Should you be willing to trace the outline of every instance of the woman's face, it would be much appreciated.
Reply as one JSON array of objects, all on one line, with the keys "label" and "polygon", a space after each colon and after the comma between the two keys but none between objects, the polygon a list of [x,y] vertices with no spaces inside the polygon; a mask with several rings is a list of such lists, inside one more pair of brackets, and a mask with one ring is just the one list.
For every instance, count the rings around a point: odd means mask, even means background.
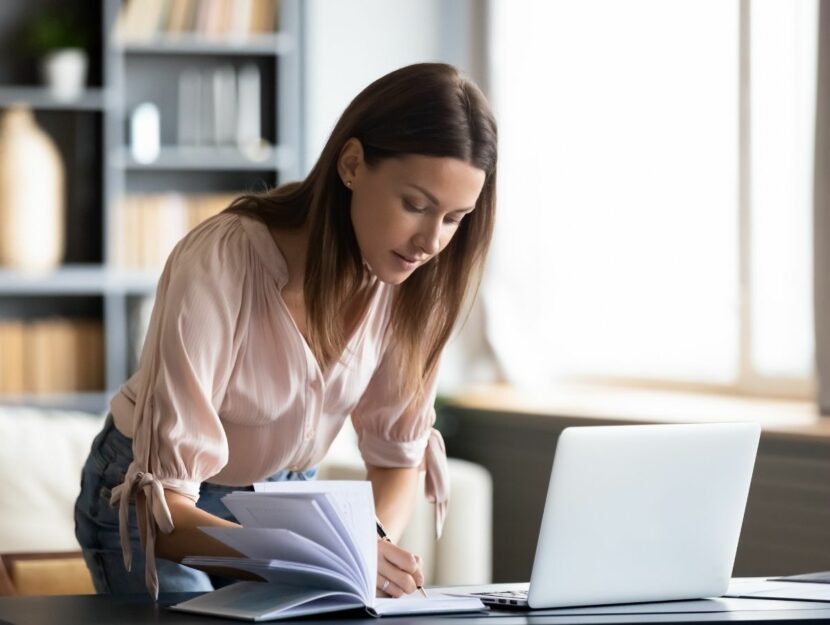
[{"label": "woman's face", "polygon": [[341,175],[352,191],[351,216],[354,230],[364,261],[380,281],[390,284],[400,284],[419,267],[440,253],[454,236],[462,219],[474,209],[485,180],[485,172],[461,160],[452,158],[409,155],[404,157],[388,159],[369,169],[362,160],[352,169],[341,170]]}]

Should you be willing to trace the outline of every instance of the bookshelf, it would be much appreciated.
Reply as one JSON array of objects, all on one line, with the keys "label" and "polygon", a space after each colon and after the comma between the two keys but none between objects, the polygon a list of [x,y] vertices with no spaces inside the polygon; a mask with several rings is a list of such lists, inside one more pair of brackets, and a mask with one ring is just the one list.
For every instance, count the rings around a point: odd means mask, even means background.
[{"label": "bookshelf", "polygon": [[105,107],[104,94],[101,88],[88,88],[78,99],[68,102],[57,100],[44,88],[38,87],[29,87],[11,86],[9,87],[0,87],[0,108],[6,108],[13,104],[20,102],[28,103],[33,109],[42,110],[87,111],[103,111]]},{"label": "bookshelf", "polygon": [[[38,327],[58,318],[81,324],[91,320],[100,324],[102,337],[100,388],[54,392],[11,391],[0,383],[0,405],[19,405],[103,412],[110,397],[134,370],[140,346],[141,324],[156,286],[164,249],[153,248],[154,263],[141,265],[125,261],[127,205],[134,208],[136,198],[182,197],[184,205],[203,196],[224,199],[243,191],[257,190],[300,177],[303,118],[302,0],[249,0],[256,12],[273,2],[277,27],[250,33],[222,33],[215,16],[199,15],[201,0],[139,0],[142,11],[158,12],[159,24],[149,27],[143,14],[140,37],[121,36],[127,3],[122,0],[71,0],[59,3],[54,0],[5,0],[0,8],[0,111],[21,102],[33,109],[37,121],[58,146],[66,171],[66,252],[63,264],[51,271],[30,272],[0,267],[0,324]],[[253,153],[202,136],[197,145],[182,145],[178,103],[183,73],[189,72],[208,81],[219,68],[240,74],[244,70],[258,75],[261,143]],[[39,82],[32,59],[20,55],[17,41],[26,23],[37,11],[68,5],[81,14],[93,33],[87,49],[89,58],[88,85],[80,97],[69,102],[57,100]],[[157,107],[160,119],[160,152],[152,162],[138,162],[130,151],[130,116],[137,106],[148,101]],[[144,238],[172,239],[169,222],[149,219],[149,210],[130,213],[130,228],[139,217]],[[167,32],[164,19],[172,19],[173,6],[183,2],[190,7],[191,19],[209,19],[195,32],[181,32],[183,14],[179,14],[179,32]],[[209,4],[230,11],[246,2],[210,0]],[[0,376],[9,370],[9,363],[0,358]]]}]

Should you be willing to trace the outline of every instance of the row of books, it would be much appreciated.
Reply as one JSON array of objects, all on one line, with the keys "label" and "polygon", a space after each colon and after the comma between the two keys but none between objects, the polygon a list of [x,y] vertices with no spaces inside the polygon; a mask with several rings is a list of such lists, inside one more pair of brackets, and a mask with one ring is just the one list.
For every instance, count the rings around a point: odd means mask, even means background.
[{"label": "row of books", "polygon": [[263,152],[261,94],[261,76],[259,67],[253,63],[244,63],[239,67],[226,63],[214,68],[200,69],[195,67],[184,70],[178,77],[177,141],[182,146],[217,145],[235,145],[252,160],[263,160],[258,155],[267,156],[267,152]]},{"label": "row of books", "polygon": [[104,344],[102,323],[97,320],[79,319],[50,318],[37,320],[25,320],[9,319],[0,320],[0,394],[42,394],[93,391],[101,391],[104,387]]},{"label": "row of books", "polygon": [[243,40],[253,35],[277,32],[278,26],[278,0],[128,0],[123,6],[116,25],[116,39],[121,43],[146,42],[162,36],[177,36],[190,33],[210,38],[225,38],[233,40]]},{"label": "row of books", "polygon": [[119,221],[116,239],[117,261],[121,267],[136,269],[158,269],[162,267],[175,245],[187,232],[206,219],[222,211],[236,198],[235,194],[184,195],[175,193],[158,194],[139,194],[126,196],[121,199],[116,213]]}]

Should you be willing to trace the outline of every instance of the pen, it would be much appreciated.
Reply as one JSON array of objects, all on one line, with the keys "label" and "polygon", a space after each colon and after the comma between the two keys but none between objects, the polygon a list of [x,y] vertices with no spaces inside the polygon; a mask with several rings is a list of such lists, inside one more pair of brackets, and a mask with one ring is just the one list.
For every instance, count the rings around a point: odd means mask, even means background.
[{"label": "pen", "polygon": [[[381,540],[391,543],[392,542],[389,538],[379,520],[376,518],[377,533]],[[425,598],[429,598],[422,586],[417,586],[417,588]]]}]

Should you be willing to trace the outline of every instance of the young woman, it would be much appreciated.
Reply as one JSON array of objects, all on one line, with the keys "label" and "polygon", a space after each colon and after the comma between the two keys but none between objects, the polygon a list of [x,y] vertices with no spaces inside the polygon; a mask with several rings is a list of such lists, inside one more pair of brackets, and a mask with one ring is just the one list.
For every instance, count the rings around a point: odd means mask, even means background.
[{"label": "young woman", "polygon": [[[445,450],[439,433],[433,429],[435,385],[440,353],[477,286],[494,224],[497,147],[496,123],[480,90],[445,64],[417,64],[394,71],[369,85],[347,107],[308,178],[259,195],[246,195],[187,235],[171,253],[161,277],[139,368],[112,399],[111,412],[88,457],[75,510],[76,532],[98,592],[113,592],[209,590],[221,581],[178,563],[186,555],[228,555],[232,552],[197,528],[235,525],[219,498],[259,480],[309,479],[347,417],[351,417],[374,492],[376,512],[393,541],[402,533],[413,507],[419,469],[426,469],[426,494],[435,504],[439,535],[448,500]],[[379,539],[377,591],[381,596],[399,596],[424,583],[418,556]]]}]

